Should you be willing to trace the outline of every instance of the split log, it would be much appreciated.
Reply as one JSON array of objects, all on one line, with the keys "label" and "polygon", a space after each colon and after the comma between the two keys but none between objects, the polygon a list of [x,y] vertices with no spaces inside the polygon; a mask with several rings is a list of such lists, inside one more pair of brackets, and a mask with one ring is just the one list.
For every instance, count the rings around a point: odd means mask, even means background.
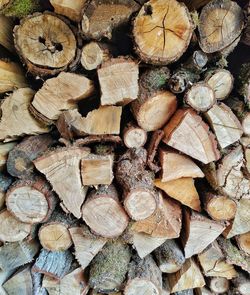
[{"label": "split log", "polygon": [[73,227],[69,229],[70,234],[74,244],[75,252],[75,256],[77,260],[83,269],[85,269],[90,263],[97,254],[103,247],[106,243],[106,239],[101,238],[91,234],[87,227]]},{"label": "split log", "polygon": [[[101,68],[97,70],[101,91],[101,98],[100,98],[102,106],[107,105],[125,105],[137,98],[139,89],[138,85],[139,71],[138,63],[129,58],[120,57],[116,58],[113,58],[109,60],[102,64]],[[109,78],[112,77],[112,79]],[[119,87],[116,86],[119,85]]]},{"label": "split log", "polygon": [[38,243],[34,240],[25,240],[25,241],[9,243],[4,244],[0,249],[0,268],[5,271],[13,270],[13,269],[31,262],[36,254],[38,253],[39,249],[39,243]]},{"label": "split log", "polygon": [[213,89],[215,95],[215,99],[220,100],[224,100],[231,92],[233,88],[234,83],[234,79],[232,75],[228,70],[222,69],[218,69],[213,71],[209,71],[206,75],[205,80],[209,86]]},{"label": "split log", "polygon": [[232,44],[240,35],[243,29],[244,25],[243,13],[241,9],[236,2],[230,1],[221,0],[217,0],[207,4],[202,10],[199,19],[198,29],[199,31],[199,43],[202,50],[207,53],[211,53],[222,50]]},{"label": "split log", "polygon": [[19,66],[19,64],[13,62],[2,60],[0,60],[0,93],[4,93],[10,91],[12,91],[19,88],[23,88],[28,86],[23,69]]},{"label": "split log", "polygon": [[81,159],[85,158],[90,152],[89,148],[71,147],[65,148],[59,148],[35,160],[34,164],[37,169],[46,176],[47,179],[51,184],[54,190],[62,201],[67,210],[72,213],[75,217],[80,218],[81,216],[81,208],[84,201],[87,192],[87,188],[82,186],[80,174],[80,163]]},{"label": "split log", "polygon": [[208,288],[202,287],[203,288],[199,288],[195,289],[195,294],[198,295],[214,295]]},{"label": "split log", "polygon": [[141,259],[137,256],[135,256],[130,264],[129,268],[128,277],[128,281],[125,287],[124,291],[124,295],[138,295],[151,294],[160,295],[162,288],[162,277],[160,269],[157,266],[152,256],[149,255],[143,259]]},{"label": "split log", "polygon": [[31,162],[34,160],[48,149],[54,142],[53,138],[48,134],[44,134],[42,135],[32,136],[25,138],[9,152],[8,156],[7,165],[7,170],[10,175],[17,177],[22,179],[31,177],[34,172],[34,164]]},{"label": "split log", "polygon": [[250,286],[250,281],[249,276],[242,272],[240,272],[238,277],[233,280],[233,284],[238,292],[243,295],[247,295],[249,294]]},{"label": "split log", "polygon": [[80,22],[82,17],[82,13],[81,12],[86,2],[86,0],[77,0],[73,1],[61,0],[50,0],[50,2],[54,9],[55,13],[63,15],[76,22]]},{"label": "split log", "polygon": [[216,101],[214,90],[210,86],[208,83],[203,82],[199,82],[194,84],[193,84],[190,89],[186,92],[184,100],[190,106],[195,110],[199,112],[205,112],[212,108]]},{"label": "split log", "polygon": [[94,70],[98,68],[105,62],[112,58],[112,48],[109,44],[105,43],[98,42],[92,41],[84,46],[82,49],[81,58],[81,63],[82,67],[86,70]]},{"label": "split log", "polygon": [[169,239],[171,240],[166,240],[161,246],[157,248],[154,252],[158,266],[163,273],[173,273],[177,272],[181,268],[185,261],[185,258],[179,246],[175,240]]},{"label": "split log", "polygon": [[185,154],[206,164],[219,159],[220,157],[219,151],[217,149],[217,144],[215,140],[213,135],[208,131],[209,129],[208,125],[204,122],[203,122],[201,117],[197,115],[193,110],[189,109],[179,109],[172,118],[168,124],[164,127],[165,136],[163,140],[166,144],[184,153]]},{"label": "split log", "polygon": [[0,172],[0,210],[2,209],[5,203],[5,198],[6,192],[11,184],[13,180],[9,175],[6,175]]},{"label": "split log", "polygon": [[144,62],[155,64],[167,64],[178,60],[186,50],[191,39],[194,27],[190,14],[186,6],[174,0],[160,0],[156,1],[150,1],[142,7],[134,21],[133,34],[136,46],[135,49],[137,53]]},{"label": "split log", "polygon": [[69,271],[73,260],[73,256],[69,250],[63,251],[51,252],[44,249],[42,249],[32,268],[32,271],[44,274],[53,278],[58,279],[58,280],[63,278]]},{"label": "split log", "polygon": [[234,200],[231,199],[225,196],[212,193],[204,193],[203,196],[204,209],[205,209],[211,218],[217,221],[225,221],[232,220],[235,216],[237,208],[237,205]]},{"label": "split log", "polygon": [[11,52],[15,52],[15,49],[13,39],[12,30],[13,32],[14,23],[12,19],[7,17],[3,15],[0,15],[0,25],[1,29],[0,36],[0,44]]},{"label": "split log", "polygon": [[193,259],[187,259],[180,270],[175,273],[169,274],[168,279],[170,287],[171,293],[185,290],[189,289],[198,288],[204,287],[205,283],[203,276],[198,266],[194,261]]},{"label": "split log", "polygon": [[194,289],[189,289],[185,290],[173,293],[175,295],[194,295]]},{"label": "split log", "polygon": [[23,62],[27,65],[28,71],[35,75],[41,76],[54,75],[69,68],[75,61],[77,52],[77,41],[72,28],[68,25],[66,20],[49,12],[45,12],[41,13],[36,13],[27,17],[22,19],[19,25],[14,28],[14,35],[15,47]]},{"label": "split log", "polygon": [[181,178],[173,180],[166,182],[164,182],[157,178],[154,182],[155,186],[159,188],[164,191],[167,195],[174,199],[191,208],[197,211],[201,211],[200,205],[200,201],[199,196],[194,184],[194,180],[191,178]]},{"label": "split log", "polygon": [[226,258],[226,260],[229,264],[233,264],[240,267],[244,270],[248,272],[250,272],[250,257],[233,245],[229,239],[225,239],[221,237],[220,236],[217,240],[222,251]]},{"label": "split log", "polygon": [[60,280],[55,279],[45,275],[42,282],[42,287],[46,289],[48,291],[49,295],[56,295],[61,294],[59,295],[77,294],[86,295],[89,289],[89,288],[86,277],[83,270],[79,267],[71,271],[67,274]]},{"label": "split log", "polygon": [[215,292],[216,294],[220,294],[227,293],[229,290],[229,281],[225,278],[219,277],[215,277],[210,280],[209,284],[211,291]]},{"label": "split log", "polygon": [[57,125],[60,133],[68,132],[74,134],[78,136],[89,135],[98,135],[113,134],[120,135],[120,124],[122,111],[122,107],[116,106],[104,106],[94,110],[88,113],[86,117],[82,117],[77,110],[73,110],[64,112],[59,118]]},{"label": "split log", "polygon": [[147,154],[145,148],[140,148],[136,149],[128,149],[118,160],[116,168],[115,175],[117,182],[121,185],[123,189],[124,199],[124,206],[126,210],[132,219],[137,220],[142,220],[148,217],[153,214],[157,206],[158,199],[158,195],[155,190],[152,177],[152,173],[145,169],[147,158]]},{"label": "split log", "polygon": [[39,177],[29,180],[24,180],[16,181],[8,190],[6,194],[6,205],[11,214],[16,217],[20,221],[28,224],[32,224],[36,223],[45,222],[49,219],[56,206],[57,200],[50,187],[44,179]]},{"label": "split log", "polygon": [[236,236],[236,240],[239,248],[247,254],[250,255],[250,230],[249,232]]},{"label": "split log", "polygon": [[39,1],[35,0],[29,0],[25,1],[25,3],[21,0],[2,0],[0,6],[0,13],[5,15],[9,17],[20,18],[22,18],[40,9]]},{"label": "split log", "polygon": [[3,283],[7,281],[15,271],[15,269],[7,271],[5,271],[1,270],[0,273],[0,289],[1,295],[8,295],[4,288],[3,287]]},{"label": "split log", "polygon": [[33,294],[36,295],[36,294],[39,295],[48,295],[48,293],[45,288],[42,287],[42,280],[44,276],[43,274],[34,272],[31,271],[33,284]]},{"label": "split log", "polygon": [[161,169],[157,160],[155,162],[155,157],[157,153],[158,147],[164,135],[164,132],[161,130],[158,130],[154,131],[151,137],[147,150],[148,155],[147,160],[147,164],[150,169],[156,173]]},{"label": "split log", "polygon": [[81,176],[82,184],[85,185],[110,185],[112,182],[114,177],[113,174],[113,165],[114,155],[100,155],[90,154],[85,158],[81,160]]},{"label": "split log", "polygon": [[184,215],[185,221],[183,231],[181,236],[184,248],[185,256],[187,258],[200,253],[210,244],[222,233],[225,228],[222,224],[209,219],[202,215],[194,211],[190,211],[186,210]]},{"label": "split log", "polygon": [[250,112],[246,112],[246,114],[245,112],[241,119],[241,124],[243,132],[245,135],[250,136]]},{"label": "split log", "polygon": [[32,294],[33,287],[31,273],[30,269],[30,265],[29,265],[24,268],[18,271],[10,278],[3,284],[3,287],[7,293],[7,294],[11,295],[22,294]]},{"label": "split log", "polygon": [[160,160],[161,164],[161,180],[162,182],[166,182],[177,179],[186,177],[187,178],[191,178],[204,177],[204,175],[200,168],[195,164],[193,160],[188,157],[177,152],[165,149],[161,149],[159,153]]},{"label": "split log", "polygon": [[230,280],[238,276],[238,273],[235,271],[234,266],[226,262],[225,258],[217,242],[215,241],[207,247],[202,253],[198,254],[198,259],[203,271],[204,275],[207,277],[213,277],[213,276],[226,278],[226,279]]},{"label": "split log", "polygon": [[82,218],[95,234],[108,238],[112,238],[120,236],[124,231],[128,224],[128,217],[126,213],[120,203],[118,198],[118,194],[116,189],[113,185],[107,186],[99,186],[98,190],[94,190],[88,195],[88,199],[84,204],[82,208]]},{"label": "split log", "polygon": [[0,140],[10,141],[15,139],[18,137],[26,135],[33,135],[45,133],[49,131],[48,128],[36,121],[30,113],[28,109],[30,102],[34,95],[34,91],[29,88],[21,88],[16,90],[9,96],[4,99],[0,107],[1,108],[2,116],[0,122]]},{"label": "split log", "polygon": [[42,87],[35,95],[30,106],[30,110],[34,115],[36,117],[45,123],[50,124],[57,120],[63,111],[77,108],[77,102],[88,97],[93,94],[94,90],[93,82],[84,76],[79,74],[62,72],[57,77],[46,80]]},{"label": "split log", "polygon": [[148,234],[152,237],[161,237],[170,239],[179,237],[181,228],[181,220],[182,214],[180,205],[172,199],[165,196],[163,197],[161,193],[159,193],[159,199],[157,207],[155,211],[152,215],[145,219],[137,221],[132,225],[131,230],[138,232],[142,232]]},{"label": "split log", "polygon": [[248,107],[249,109],[250,103],[250,67],[250,63],[244,63],[246,64],[242,64],[241,67],[238,80],[238,92],[244,99],[244,100]]},{"label": "split log", "polygon": [[7,160],[9,152],[12,150],[17,143],[18,142],[11,142],[7,143],[0,143],[0,171],[4,170],[6,165]]},{"label": "split log", "polygon": [[234,143],[239,140],[243,133],[241,125],[238,119],[234,114],[229,107],[222,103],[218,104],[220,105],[214,105],[209,111],[205,113],[205,115],[211,126],[216,135],[217,140],[221,148],[224,148]]},{"label": "split log", "polygon": [[134,124],[130,123],[124,128],[123,133],[123,141],[126,147],[129,148],[139,148],[144,146],[147,140],[147,132]]},{"label": "split log", "polygon": [[89,279],[89,283],[90,287],[102,293],[106,293],[120,290],[125,279],[128,268],[129,263],[131,256],[131,251],[128,245],[124,244],[119,241],[110,241],[103,247],[102,251],[98,253],[92,261],[90,266]]},{"label": "split log", "polygon": [[30,234],[31,230],[31,225],[26,223],[21,222],[14,217],[10,212],[6,210],[2,210],[0,213],[0,225],[1,223],[0,232],[0,240],[4,242],[16,242],[20,241],[24,239]]}]

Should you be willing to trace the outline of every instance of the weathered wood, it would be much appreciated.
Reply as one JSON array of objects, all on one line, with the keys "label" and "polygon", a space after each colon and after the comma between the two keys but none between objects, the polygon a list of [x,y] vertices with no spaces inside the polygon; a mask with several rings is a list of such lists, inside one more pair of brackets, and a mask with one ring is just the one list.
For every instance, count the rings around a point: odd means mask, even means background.
[{"label": "weathered wood", "polygon": [[62,72],[57,77],[46,80],[41,89],[35,94],[30,107],[30,111],[37,117],[41,120],[46,123],[52,123],[57,120],[62,112],[66,110],[77,109],[77,103],[93,94],[94,90],[93,82],[84,76],[79,74]]},{"label": "weathered wood", "polygon": [[82,218],[95,234],[108,238],[113,238],[121,235],[126,228],[128,224],[128,217],[125,211],[121,205],[118,198],[118,193],[116,189],[113,185],[108,186],[99,186],[98,190],[94,190],[88,195],[88,199],[84,204],[82,208]]},{"label": "weathered wood", "polygon": [[121,242],[117,241],[110,241],[103,247],[102,251],[98,253],[92,261],[90,266],[89,283],[90,287],[94,288],[94,289],[103,293],[111,292],[116,290],[120,290],[125,279],[128,268],[129,263],[131,256],[131,251],[129,247]]},{"label": "weathered wood", "polygon": [[199,19],[198,29],[199,31],[199,43],[203,51],[207,53],[212,53],[223,49],[231,44],[238,38],[241,33],[244,26],[243,17],[243,13],[241,9],[236,2],[230,1],[221,0],[217,0],[207,4],[202,10]]},{"label": "weathered wood", "polygon": [[0,174],[0,211],[4,206],[5,202],[5,198],[6,192],[11,184],[13,180],[9,175],[3,174],[1,171]]},{"label": "weathered wood", "polygon": [[203,121],[201,117],[197,115],[193,110],[189,109],[179,109],[172,118],[168,124],[164,127],[165,136],[163,140],[166,144],[206,164],[219,159],[221,155],[217,149],[217,144],[215,139],[213,135],[209,132],[209,128],[207,124]]},{"label": "weathered wood", "polygon": [[239,234],[241,235],[236,236],[236,240],[239,248],[247,254],[250,255],[250,231],[243,234]]},{"label": "weathered wood", "polygon": [[0,15],[0,25],[1,29],[0,36],[0,45],[4,46],[7,49],[11,52],[14,52],[15,50],[13,39],[12,30],[13,32],[14,23],[12,19],[7,17],[3,15]]},{"label": "weathered wood", "polygon": [[[129,58],[118,57],[109,60],[102,64],[101,68],[97,70],[101,91],[101,98],[100,98],[102,106],[107,105],[115,105],[113,104],[121,105],[125,105],[137,98],[139,89],[138,85],[139,71],[138,63]],[[112,77],[112,79],[109,78]]]},{"label": "weathered wood", "polygon": [[27,67],[29,72],[39,76],[54,75],[69,68],[71,64],[75,61],[77,52],[77,41],[74,33],[71,28],[66,22],[66,20],[50,12],[45,12],[41,13],[36,13],[25,18],[23,18],[19,25],[14,28],[14,40],[16,49],[20,56],[20,57]]},{"label": "weathered wood", "polygon": [[17,143],[18,142],[11,142],[7,143],[0,143],[0,171],[3,171],[5,169],[8,156],[9,152],[14,148]]},{"label": "weathered wood", "polygon": [[167,64],[178,60],[182,54],[186,51],[190,41],[194,27],[191,17],[188,10],[185,5],[173,0],[163,1],[165,0],[160,0],[158,1],[151,1],[147,3],[142,7],[134,21],[133,35],[136,47],[135,50],[142,60],[148,63],[159,64]]},{"label": "weathered wood", "polygon": [[33,135],[45,133],[49,131],[47,127],[44,126],[37,121],[33,117],[28,110],[29,104],[33,97],[35,92],[29,88],[21,88],[16,90],[9,96],[5,98],[1,105],[1,109],[2,115],[0,123],[0,140],[10,141],[15,139],[18,137],[26,135]]},{"label": "weathered wood", "polygon": [[147,132],[134,124],[130,123],[124,128],[123,133],[123,141],[126,147],[129,148],[136,148],[143,147],[145,144],[147,140]]},{"label": "weathered wood", "polygon": [[215,292],[217,294],[221,294],[225,293],[229,291],[229,281],[225,278],[219,277],[215,277],[210,280],[209,284],[211,291]]},{"label": "weathered wood", "polygon": [[85,269],[90,263],[97,254],[103,247],[106,243],[106,239],[98,237],[90,233],[90,231],[86,228],[88,227],[73,227],[69,229],[70,234],[74,244],[75,252],[75,256],[77,260],[83,269]]},{"label": "weathered wood", "polygon": [[80,163],[81,159],[85,158],[90,152],[89,148],[71,147],[65,148],[59,148],[39,158],[34,161],[35,166],[38,170],[44,174],[53,187],[54,191],[58,194],[59,198],[63,201],[64,206],[76,217],[79,218],[81,217],[81,207],[84,201],[87,192],[87,188],[82,186],[82,183],[80,175]]}]

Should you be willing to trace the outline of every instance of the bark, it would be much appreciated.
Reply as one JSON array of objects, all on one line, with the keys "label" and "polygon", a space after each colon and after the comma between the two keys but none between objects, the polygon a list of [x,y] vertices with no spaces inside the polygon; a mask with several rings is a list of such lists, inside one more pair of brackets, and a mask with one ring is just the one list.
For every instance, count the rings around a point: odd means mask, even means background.
[{"label": "bark", "polygon": [[106,238],[112,238],[120,236],[124,231],[128,224],[128,217],[126,213],[120,203],[118,198],[118,194],[116,188],[112,185],[108,186],[101,186],[98,190],[94,190],[88,195],[88,199],[84,204],[82,208],[82,218],[95,234],[99,235]]},{"label": "bark", "polygon": [[0,24],[1,28],[0,37],[0,45],[4,46],[7,49],[11,52],[15,52],[14,44],[13,39],[12,33],[14,25],[14,23],[12,19],[7,17],[3,15],[0,15]]},{"label": "bark", "polygon": [[129,263],[131,256],[131,252],[128,246],[124,244],[119,241],[110,241],[103,247],[102,251],[98,253],[92,261],[90,266],[89,283],[90,287],[100,292],[105,293],[120,290],[125,279],[128,268]]},{"label": "bark", "polygon": [[[222,50],[232,44],[240,35],[242,31],[244,26],[243,13],[241,9],[236,2],[223,0],[217,0],[207,4],[202,10],[199,19],[198,29],[199,31],[199,43],[202,50],[207,53],[213,53]],[[225,15],[225,11],[228,13]],[[228,29],[230,25],[230,30]]]},{"label": "bark", "polygon": [[10,142],[8,143],[0,143],[0,171],[1,171],[5,170],[6,164],[8,157],[9,152],[14,148],[17,143],[18,142]]},{"label": "bark", "polygon": [[210,280],[209,284],[211,291],[215,292],[217,294],[221,294],[225,293],[229,291],[229,282],[226,278],[216,277],[215,277]]},{"label": "bark", "polygon": [[158,147],[164,135],[164,132],[161,130],[157,130],[155,131],[154,131],[151,137],[147,150],[148,155],[147,160],[147,164],[150,169],[156,173],[161,169],[157,160],[155,159],[157,152]]},{"label": "bark", "polygon": [[239,248],[240,249],[246,253],[246,254],[250,255],[250,231],[243,234],[239,234],[241,235],[236,236],[236,240]]},{"label": "bark", "polygon": [[248,295],[250,287],[250,280],[248,274],[243,273],[245,272],[240,272],[238,277],[233,280],[233,284],[238,292],[243,295]]},{"label": "bark", "polygon": [[25,2],[22,0],[4,0],[0,7],[0,13],[5,15],[9,17],[21,18],[25,17],[34,12],[39,10],[40,9],[40,5],[38,0],[26,0]]},{"label": "bark", "polygon": [[[135,45],[135,49],[140,58],[147,63],[158,64],[167,64],[178,60],[188,47],[193,32],[194,26],[188,10],[185,5],[173,0],[166,1],[162,0],[160,1],[150,1],[142,7],[134,21],[133,34]],[[173,19],[171,23],[165,20],[169,18]],[[180,25],[182,28],[181,32],[177,29]],[[156,38],[157,34],[161,38]],[[166,37],[169,42],[165,42]]]},{"label": "bark", "polygon": [[91,135],[83,138],[80,138],[76,140],[76,145],[83,146],[87,146],[93,144],[111,144],[115,146],[123,144],[122,143],[122,138],[121,140],[120,136],[112,135]]},{"label": "bark", "polygon": [[1,172],[0,173],[0,210],[4,207],[5,201],[5,196],[6,192],[13,181],[13,179],[9,176]]},{"label": "bark", "polygon": [[132,123],[130,123],[124,128],[123,133],[123,141],[126,147],[129,148],[139,148],[144,146],[147,140],[147,132],[141,128]]},{"label": "bark", "polygon": [[246,104],[249,109],[250,103],[249,104],[250,100],[250,63],[246,63],[242,65],[240,71],[238,78],[238,93],[243,97]]},{"label": "bark", "polygon": [[46,289],[42,287],[42,283],[43,275],[40,273],[35,272],[31,271],[32,276],[33,290],[32,295],[48,295],[48,293]]}]

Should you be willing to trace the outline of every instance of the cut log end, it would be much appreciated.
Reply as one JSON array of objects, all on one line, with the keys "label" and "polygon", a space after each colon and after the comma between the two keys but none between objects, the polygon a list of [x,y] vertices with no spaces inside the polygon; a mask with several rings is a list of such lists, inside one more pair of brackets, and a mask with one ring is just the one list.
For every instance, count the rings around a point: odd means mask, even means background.
[{"label": "cut log end", "polygon": [[246,253],[248,255],[250,255],[250,232],[246,232],[248,233],[242,234],[236,237],[237,243],[240,249]]},{"label": "cut log end", "polygon": [[215,277],[211,279],[210,284],[210,289],[217,294],[222,294],[228,291],[229,289],[229,281],[225,278],[219,277]]},{"label": "cut log end", "polygon": [[141,128],[131,125],[126,127],[123,133],[123,141],[127,148],[136,148],[143,147],[145,144],[147,140],[147,132]]}]

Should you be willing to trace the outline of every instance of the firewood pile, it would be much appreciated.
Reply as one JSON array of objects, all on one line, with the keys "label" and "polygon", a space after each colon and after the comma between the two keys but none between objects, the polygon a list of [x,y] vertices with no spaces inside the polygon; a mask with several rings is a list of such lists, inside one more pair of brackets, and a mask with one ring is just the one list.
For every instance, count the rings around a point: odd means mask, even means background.
[{"label": "firewood pile", "polygon": [[[248,1],[214,0],[179,1],[175,0],[82,0],[62,1],[1,0],[0,8],[0,210],[0,295],[99,295],[158,295],[177,294],[190,295],[232,294],[250,295],[250,39],[250,7]],[[242,45],[245,50],[245,63],[240,62],[242,56],[236,54],[235,71],[231,65],[231,57]]]}]

